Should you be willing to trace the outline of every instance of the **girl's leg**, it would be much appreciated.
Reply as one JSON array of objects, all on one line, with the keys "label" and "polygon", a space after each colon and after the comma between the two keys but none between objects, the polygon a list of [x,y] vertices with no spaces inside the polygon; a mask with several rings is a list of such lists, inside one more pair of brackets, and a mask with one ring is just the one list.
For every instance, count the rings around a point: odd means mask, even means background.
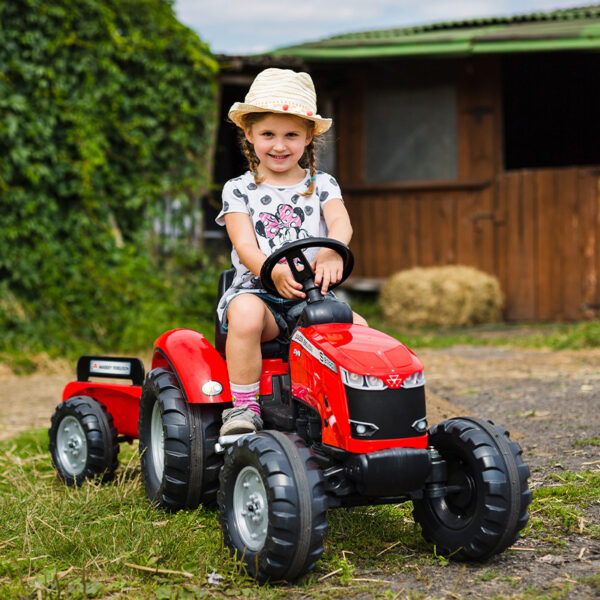
[{"label": "girl's leg", "polygon": [[234,407],[223,412],[223,425],[221,429],[221,435],[254,431],[261,428],[260,409],[258,402],[259,382],[262,365],[260,342],[272,339],[278,335],[279,329],[271,312],[261,299],[250,293],[238,295],[232,300],[227,310],[228,330],[226,345],[226,356]]},{"label": "girl's leg", "polygon": [[230,381],[236,384],[245,385],[259,381],[262,367],[262,357],[260,351],[260,343],[275,338],[279,333],[279,328],[272,313],[261,299],[251,293],[244,293],[234,298],[230,303],[227,310],[228,330],[226,345],[226,355]]}]

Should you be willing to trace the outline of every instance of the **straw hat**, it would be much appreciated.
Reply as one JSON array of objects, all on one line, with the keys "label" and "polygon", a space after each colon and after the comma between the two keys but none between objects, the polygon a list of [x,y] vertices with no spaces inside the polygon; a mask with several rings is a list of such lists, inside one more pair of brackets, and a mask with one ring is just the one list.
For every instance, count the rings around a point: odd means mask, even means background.
[{"label": "straw hat", "polygon": [[315,125],[314,135],[324,134],[330,127],[333,120],[321,117],[317,112],[315,87],[309,74],[302,72],[298,73],[288,69],[268,68],[257,75],[248,92],[243,103],[237,102],[233,104],[228,113],[229,118],[238,126],[243,129],[242,116],[249,113],[269,112],[295,115],[313,121]]}]

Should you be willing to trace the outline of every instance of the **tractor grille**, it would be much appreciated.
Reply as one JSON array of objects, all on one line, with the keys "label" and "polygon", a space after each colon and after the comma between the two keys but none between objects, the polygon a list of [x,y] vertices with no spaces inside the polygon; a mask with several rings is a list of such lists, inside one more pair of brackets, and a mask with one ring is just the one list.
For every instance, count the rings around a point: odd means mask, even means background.
[{"label": "tractor grille", "polygon": [[[424,386],[413,388],[388,389],[379,391],[359,390],[345,386],[349,413],[351,422],[351,434],[354,439],[382,440],[415,437],[424,434],[413,427],[416,422],[424,419],[426,415]],[[357,423],[366,425],[361,429],[366,429],[365,434],[358,434],[357,429]],[[374,425],[376,429],[368,425]]]}]

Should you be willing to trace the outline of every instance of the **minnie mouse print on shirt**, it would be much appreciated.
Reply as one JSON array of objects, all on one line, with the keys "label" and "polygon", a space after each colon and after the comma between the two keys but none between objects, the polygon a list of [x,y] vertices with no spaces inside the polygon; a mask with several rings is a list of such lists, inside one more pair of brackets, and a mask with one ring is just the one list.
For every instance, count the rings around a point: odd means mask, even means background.
[{"label": "minnie mouse print on shirt", "polygon": [[288,242],[304,239],[310,237],[308,231],[302,228],[305,217],[304,211],[299,207],[292,207],[286,204],[280,204],[277,209],[275,215],[267,212],[263,212],[259,213],[259,220],[256,222],[255,229],[257,236],[265,237],[268,241],[271,248],[277,248]]},{"label": "minnie mouse print on shirt", "polygon": [[[319,171],[315,175],[315,192],[309,196],[300,195],[309,187],[310,177],[307,171],[305,178],[296,185],[279,187],[264,183],[257,185],[251,173],[248,171],[241,176],[227,182],[223,189],[223,207],[216,219],[217,224],[224,226],[224,214],[232,212],[240,212],[248,214],[251,218],[259,248],[267,256],[286,243],[310,237],[327,237],[327,230],[321,208],[328,200],[337,198],[342,199],[341,190],[335,179],[329,174]],[[240,261],[236,251],[232,248],[231,259],[236,272],[233,282],[219,303],[218,311],[220,319],[229,301],[238,293],[245,292],[265,292],[260,283],[260,279],[248,270]],[[313,261],[319,249],[311,247],[305,254],[309,262]]]}]

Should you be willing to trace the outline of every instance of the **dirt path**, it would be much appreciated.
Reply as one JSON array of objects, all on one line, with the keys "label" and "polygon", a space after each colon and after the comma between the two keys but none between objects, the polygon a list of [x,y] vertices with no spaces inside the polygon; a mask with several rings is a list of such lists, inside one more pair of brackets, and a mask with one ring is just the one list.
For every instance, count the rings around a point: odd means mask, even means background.
[{"label": "dirt path", "polygon": [[25,376],[17,376],[4,365],[0,364],[0,440],[8,439],[18,433],[32,429],[49,427],[51,415],[62,397],[62,390],[66,382],[74,377],[74,368],[70,369],[66,364],[56,363],[41,372]]},{"label": "dirt path", "polygon": [[[524,351],[496,348],[455,347],[451,349],[416,351],[426,366],[429,424],[463,413],[487,417],[509,429],[522,446],[524,459],[531,468],[530,486],[534,489],[546,482],[549,474],[600,468],[600,446],[581,443],[600,435],[600,352],[566,352]],[[419,567],[418,573],[401,573],[392,579],[390,589],[401,599],[414,592],[424,599],[439,598],[540,597],[526,595],[529,586],[549,596],[564,589],[566,594],[557,596],[576,600],[600,597],[599,582],[594,585],[581,583],[581,578],[597,577],[600,572],[600,502],[587,508],[581,532],[576,531],[563,539],[558,547],[533,537],[518,542],[515,547],[482,565],[454,563]],[[0,364],[0,439],[6,439],[21,431],[49,426],[50,417],[61,396],[63,385],[74,376],[74,368],[64,364],[54,364],[44,372],[18,377]],[[374,571],[365,577],[384,576]]]}]

